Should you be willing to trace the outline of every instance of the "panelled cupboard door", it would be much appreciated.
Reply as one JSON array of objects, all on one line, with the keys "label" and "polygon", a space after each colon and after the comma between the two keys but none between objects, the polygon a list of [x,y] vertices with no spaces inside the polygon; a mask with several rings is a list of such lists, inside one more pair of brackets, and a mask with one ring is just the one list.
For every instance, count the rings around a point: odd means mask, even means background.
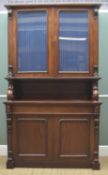
[{"label": "panelled cupboard door", "polygon": [[63,115],[57,116],[56,125],[56,161],[64,162],[66,161],[70,162],[83,161],[91,162],[91,161],[93,158],[93,150],[94,144],[93,139],[94,141],[94,136],[93,121],[92,116],[80,114],[69,114],[71,115],[66,114],[68,115]]},{"label": "panelled cupboard door", "polygon": [[[97,41],[97,18],[94,14],[93,10],[89,8],[85,8],[81,7],[77,8],[72,7],[62,8],[55,7],[45,8],[37,8],[19,9],[13,11],[11,20],[9,24],[9,30],[14,32],[10,37],[9,46],[9,50],[11,58],[9,60],[9,64],[13,66],[15,75],[26,77],[37,77],[60,76],[80,76],[78,75],[88,76],[93,74],[93,66],[97,65],[97,46],[98,48]],[[11,35],[11,32],[8,33]]]},{"label": "panelled cupboard door", "polygon": [[53,121],[46,115],[39,115],[22,114],[18,115],[14,115],[13,122],[13,141],[14,155],[16,162],[19,162],[20,160],[34,162],[32,161],[38,160],[36,161],[45,160],[52,160],[52,150],[51,152],[52,145],[51,138],[52,140],[53,126],[52,128]]}]

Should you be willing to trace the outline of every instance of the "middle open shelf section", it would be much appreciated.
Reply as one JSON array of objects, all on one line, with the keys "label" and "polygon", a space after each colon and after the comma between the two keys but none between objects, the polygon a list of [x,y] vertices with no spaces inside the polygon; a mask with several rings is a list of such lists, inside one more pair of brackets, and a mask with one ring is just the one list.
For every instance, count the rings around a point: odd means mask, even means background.
[{"label": "middle open shelf section", "polygon": [[14,98],[17,100],[56,100],[91,100],[92,97],[91,96],[92,85],[91,80],[93,83],[93,80],[87,79],[72,79],[74,80],[68,79],[46,79],[38,79],[34,81],[33,79],[16,79],[13,81],[14,87]]}]

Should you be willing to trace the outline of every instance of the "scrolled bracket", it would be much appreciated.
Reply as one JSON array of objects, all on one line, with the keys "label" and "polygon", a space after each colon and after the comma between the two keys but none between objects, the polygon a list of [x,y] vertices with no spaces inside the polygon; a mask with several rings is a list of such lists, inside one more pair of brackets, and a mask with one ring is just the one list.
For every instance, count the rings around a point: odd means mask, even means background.
[{"label": "scrolled bracket", "polygon": [[92,91],[92,100],[98,101],[99,97],[99,95],[98,84],[96,80],[93,84]]},{"label": "scrolled bracket", "polygon": [[7,99],[9,100],[13,100],[14,98],[13,85],[13,81],[10,79],[14,76],[13,69],[12,65],[9,65],[8,70],[8,77],[9,81],[8,79],[9,82],[7,94]]},{"label": "scrolled bracket", "polygon": [[10,80],[9,79],[9,84],[7,94],[7,99],[9,100],[13,100],[14,98],[13,85],[12,81]]}]

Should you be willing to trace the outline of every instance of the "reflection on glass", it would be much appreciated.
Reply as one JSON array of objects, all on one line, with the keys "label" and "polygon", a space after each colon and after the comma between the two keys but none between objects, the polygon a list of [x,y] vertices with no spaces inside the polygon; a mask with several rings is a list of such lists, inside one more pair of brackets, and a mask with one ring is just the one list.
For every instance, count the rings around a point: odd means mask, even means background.
[{"label": "reflection on glass", "polygon": [[88,71],[88,13],[86,12],[77,12],[65,11],[61,11],[59,15],[59,44],[60,52],[59,54],[60,56],[59,71]]},{"label": "reflection on glass", "polygon": [[28,72],[41,71],[47,71],[47,13],[43,11],[36,11],[32,12],[19,12],[18,15],[18,24],[17,28],[18,32],[18,71]]}]

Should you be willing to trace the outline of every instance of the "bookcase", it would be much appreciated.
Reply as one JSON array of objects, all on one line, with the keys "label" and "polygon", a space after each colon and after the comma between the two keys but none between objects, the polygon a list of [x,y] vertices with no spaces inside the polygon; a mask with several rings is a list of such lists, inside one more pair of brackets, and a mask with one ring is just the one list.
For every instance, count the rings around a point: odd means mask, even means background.
[{"label": "bookcase", "polygon": [[7,168],[22,167],[53,167],[88,168],[99,169],[100,167],[98,156],[99,134],[99,123],[100,103],[98,98],[99,94],[98,87],[98,81],[100,78],[98,74],[98,10],[101,4],[89,3],[75,3],[71,4],[48,4],[44,5],[38,4],[17,4],[19,5],[9,4],[6,6],[8,10],[8,24],[9,28],[8,37],[9,48],[8,75],[6,78],[8,81],[7,100],[5,103],[6,107],[7,121],[8,149]]}]

